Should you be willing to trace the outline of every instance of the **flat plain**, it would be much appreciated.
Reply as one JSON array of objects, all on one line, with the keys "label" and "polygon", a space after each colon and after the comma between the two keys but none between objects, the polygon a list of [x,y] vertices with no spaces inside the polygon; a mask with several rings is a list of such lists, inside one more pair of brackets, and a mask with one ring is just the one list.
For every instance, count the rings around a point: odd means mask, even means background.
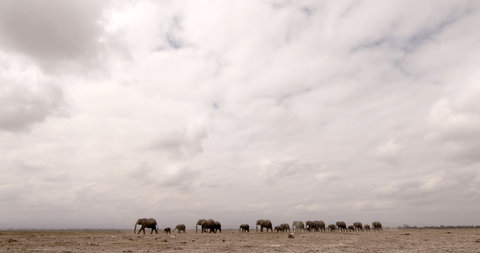
[{"label": "flat plain", "polygon": [[236,230],[225,230],[220,233],[196,233],[190,230],[186,233],[178,234],[151,233],[136,235],[132,231],[120,230],[16,230],[0,231],[0,252],[144,252],[284,252],[480,252],[480,229],[387,229],[380,232],[373,231],[365,232],[298,232],[294,234],[294,238],[288,238],[288,232],[240,232]]}]

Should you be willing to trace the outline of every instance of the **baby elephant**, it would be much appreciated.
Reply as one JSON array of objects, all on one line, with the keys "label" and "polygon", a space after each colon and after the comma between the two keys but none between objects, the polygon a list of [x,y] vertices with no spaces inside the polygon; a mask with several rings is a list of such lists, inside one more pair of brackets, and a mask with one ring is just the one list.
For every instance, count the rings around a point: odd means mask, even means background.
[{"label": "baby elephant", "polygon": [[249,225],[247,224],[243,224],[239,226],[241,227],[238,229],[242,232],[249,232]]},{"label": "baby elephant", "polygon": [[284,231],[284,228],[280,226],[275,226],[274,229],[274,231],[278,232],[277,233],[281,231]]},{"label": "baby elephant", "polygon": [[170,227],[166,227],[164,230],[164,233],[168,234],[171,233],[171,228]]},{"label": "baby elephant", "polygon": [[334,232],[336,229],[336,225],[334,224],[329,224],[328,226],[328,230],[331,230],[329,231]]}]

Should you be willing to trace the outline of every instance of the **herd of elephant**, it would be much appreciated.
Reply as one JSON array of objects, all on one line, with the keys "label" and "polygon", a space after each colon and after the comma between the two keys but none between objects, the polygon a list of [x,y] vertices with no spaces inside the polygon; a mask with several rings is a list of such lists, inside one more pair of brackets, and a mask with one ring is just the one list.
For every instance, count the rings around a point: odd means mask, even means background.
[{"label": "herd of elephant", "polygon": [[[347,224],[343,221],[339,221],[334,224],[329,224],[328,226],[322,221],[308,221],[305,223],[302,221],[294,221],[292,224],[292,228],[293,232],[307,231],[311,232],[330,231],[368,231],[372,230],[377,231],[383,230],[381,223],[377,221],[373,222],[371,227],[368,223],[364,225],[360,222],[355,222],[351,225],[347,226]],[[256,230],[258,230],[258,226],[260,226],[260,231],[263,232],[263,229],[277,232],[286,231],[291,232],[290,225],[286,223],[281,224],[273,228],[272,224],[270,220],[258,220],[256,224]],[[241,225],[239,230],[244,231],[242,228],[243,225]]]},{"label": "herd of elephant", "polygon": [[[198,226],[201,226],[201,233],[207,232],[212,233],[221,232],[221,223],[212,219],[199,219],[196,225],[196,232],[198,232]],[[154,230],[158,234],[157,224],[156,220],[152,218],[141,218],[136,221],[134,229],[134,233],[136,233],[137,224],[141,226],[140,231],[139,229],[138,234],[143,231],[145,235],[145,228],[150,228],[152,234]],[[169,233],[173,232],[178,231],[178,233],[186,233],[186,226],[183,224],[178,224],[173,231],[168,227],[164,228],[163,233]]]},{"label": "herd of elephant", "polygon": [[[355,222],[351,225],[348,226],[344,221],[339,221],[334,224],[329,224],[328,226],[322,221],[306,221],[306,224],[302,221],[294,221],[292,224],[292,228],[293,232],[310,231],[308,232],[332,231],[371,231],[369,230],[379,231],[383,230],[381,223],[377,221],[373,222],[371,227],[368,223],[364,225],[360,222]],[[258,227],[260,227],[260,232],[266,231],[266,232],[270,231],[281,232],[291,231],[289,224],[284,223],[274,227],[273,226],[271,221],[267,219],[261,219],[256,221],[256,231],[258,231]],[[196,224],[196,232],[197,234],[199,225],[201,229],[201,233],[212,233],[221,232],[221,223],[212,219],[199,219]],[[135,224],[134,233],[136,233],[137,224],[141,226],[138,234],[143,231],[145,235],[145,228],[150,228],[152,234],[154,230],[157,234],[158,233],[156,220],[152,218],[140,218]],[[164,233],[169,233],[177,231],[180,233],[186,233],[186,226],[183,224],[178,224],[173,231],[168,227],[164,229]],[[247,224],[241,224],[238,231],[245,232],[249,232],[251,227]]]}]

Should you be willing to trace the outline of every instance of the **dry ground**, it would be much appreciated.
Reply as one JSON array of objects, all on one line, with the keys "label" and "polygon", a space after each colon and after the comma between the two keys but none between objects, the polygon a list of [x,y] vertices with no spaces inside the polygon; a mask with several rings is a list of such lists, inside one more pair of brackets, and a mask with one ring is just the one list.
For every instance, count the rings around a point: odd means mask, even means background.
[{"label": "dry ground", "polygon": [[96,230],[86,231],[82,230],[66,231],[0,231],[0,252],[177,252],[181,251],[190,252],[480,252],[480,229],[426,229],[424,230],[386,230],[382,232],[329,232],[311,233],[305,232],[295,233],[295,238],[288,238],[288,233],[262,233],[258,232],[242,233],[231,230],[226,230],[221,233],[213,234],[197,234],[193,231],[189,231],[185,234],[158,234],[134,235],[132,231],[119,230],[105,231]]}]

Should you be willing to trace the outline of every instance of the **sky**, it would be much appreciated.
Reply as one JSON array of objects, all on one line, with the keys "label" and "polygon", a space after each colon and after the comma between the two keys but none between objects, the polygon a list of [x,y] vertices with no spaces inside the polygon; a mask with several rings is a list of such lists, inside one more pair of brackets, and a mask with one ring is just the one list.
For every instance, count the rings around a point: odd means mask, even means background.
[{"label": "sky", "polygon": [[132,228],[137,218],[153,216],[161,227],[184,223],[191,230],[199,218],[210,218],[221,221],[224,228],[235,228],[244,223],[255,224],[256,219],[269,218],[274,224],[289,223],[295,220],[323,220],[328,224],[339,220],[368,223],[378,220],[386,226],[480,225],[480,32],[480,2],[464,0],[447,1],[417,0],[312,1],[306,0],[186,1],[0,0],[0,229]]}]

